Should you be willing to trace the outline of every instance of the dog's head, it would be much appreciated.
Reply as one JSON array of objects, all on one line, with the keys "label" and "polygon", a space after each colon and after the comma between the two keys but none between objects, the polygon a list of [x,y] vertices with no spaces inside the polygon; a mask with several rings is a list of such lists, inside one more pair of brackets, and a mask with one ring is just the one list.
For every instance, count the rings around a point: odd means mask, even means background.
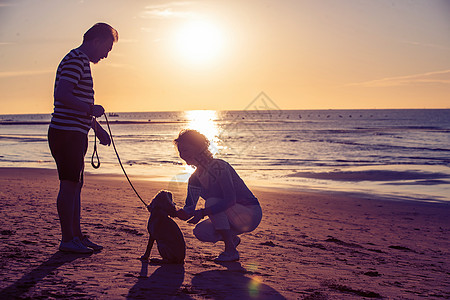
[{"label": "dog's head", "polygon": [[164,190],[160,191],[159,191],[157,195],[153,198],[151,202],[147,207],[147,209],[151,212],[158,209],[161,210],[165,211],[169,216],[174,217],[176,214],[176,207],[173,201],[172,197],[172,193]]}]

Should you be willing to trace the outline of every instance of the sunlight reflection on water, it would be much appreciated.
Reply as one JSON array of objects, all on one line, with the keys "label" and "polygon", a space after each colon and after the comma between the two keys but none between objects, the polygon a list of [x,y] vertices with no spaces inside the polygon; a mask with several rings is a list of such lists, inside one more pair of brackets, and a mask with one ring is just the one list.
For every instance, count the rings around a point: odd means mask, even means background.
[{"label": "sunlight reflection on water", "polygon": [[208,138],[211,143],[209,149],[213,155],[217,154],[221,148],[221,142],[219,138],[220,129],[216,122],[218,118],[217,111],[213,110],[194,110],[190,111],[185,111],[186,118],[189,122],[187,127],[198,131],[203,134]]}]

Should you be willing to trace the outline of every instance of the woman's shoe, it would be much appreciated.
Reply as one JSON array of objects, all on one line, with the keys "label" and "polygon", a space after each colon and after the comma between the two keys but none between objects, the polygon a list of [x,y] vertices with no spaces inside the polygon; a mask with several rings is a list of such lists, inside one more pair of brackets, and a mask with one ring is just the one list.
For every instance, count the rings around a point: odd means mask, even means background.
[{"label": "woman's shoe", "polygon": [[240,237],[236,235],[237,236],[233,237],[233,243],[236,248],[240,243],[241,241],[241,238]]},{"label": "woman's shoe", "polygon": [[236,249],[236,251],[230,252],[222,252],[218,257],[214,259],[214,261],[219,262],[227,262],[238,261],[239,259],[239,253]]}]

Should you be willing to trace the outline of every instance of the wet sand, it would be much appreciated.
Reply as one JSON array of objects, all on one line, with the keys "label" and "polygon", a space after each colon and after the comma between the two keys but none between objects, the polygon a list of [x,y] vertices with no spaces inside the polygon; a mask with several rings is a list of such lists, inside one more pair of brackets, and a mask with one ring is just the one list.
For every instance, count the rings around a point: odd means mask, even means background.
[{"label": "wet sand", "polygon": [[[0,168],[0,240],[0,299],[26,298],[119,299],[353,299],[366,298],[417,299],[424,297],[439,299],[450,298],[450,204],[382,200],[370,195],[362,195],[261,188],[251,188],[262,204],[264,217],[261,224],[254,232],[242,235],[242,241],[238,248],[241,254],[240,262],[217,264],[212,260],[222,249],[221,242],[214,245],[199,242],[192,234],[192,225],[176,219],[186,239],[187,253],[185,264],[160,266],[143,263],[137,259],[144,253],[147,240],[146,226],[149,214],[129,186],[124,177],[86,174],[86,181],[82,196],[82,227],[91,239],[105,247],[103,251],[89,255],[64,254],[58,251],[60,230],[56,207],[58,184],[56,171],[43,169]],[[186,185],[131,178],[136,188],[147,202],[161,189],[170,189],[178,206],[183,206]],[[155,247],[151,257],[159,257]]]}]

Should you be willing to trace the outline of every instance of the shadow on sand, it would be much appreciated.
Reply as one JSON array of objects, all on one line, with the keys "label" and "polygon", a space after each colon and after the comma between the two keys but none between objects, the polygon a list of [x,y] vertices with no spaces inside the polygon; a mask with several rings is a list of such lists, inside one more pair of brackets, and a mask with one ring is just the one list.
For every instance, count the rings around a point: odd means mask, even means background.
[{"label": "shadow on sand", "polygon": [[141,272],[138,281],[130,290],[126,299],[193,299],[190,295],[199,296],[210,299],[287,299],[274,289],[262,283],[262,278],[255,273],[249,272],[241,266],[240,262],[219,263],[228,269],[226,270],[212,270],[199,273],[192,278],[192,285],[189,287],[180,288],[184,280],[184,265],[162,265],[155,270],[151,276],[147,277],[149,265],[147,262],[142,262]]},{"label": "shadow on sand", "polygon": [[[25,296],[23,296],[31,290],[35,285],[63,265],[71,262],[79,258],[84,257],[88,257],[90,254],[78,254],[64,253],[59,251],[54,253],[50,258],[34,269],[24,275],[14,283],[0,291],[1,299],[7,299],[28,298]],[[47,294],[48,297],[55,296],[59,295],[55,295]],[[33,295],[32,298],[37,295]]]},{"label": "shadow on sand", "polygon": [[238,262],[229,262],[227,263],[219,263],[227,268],[227,270],[214,270],[202,272],[195,275],[192,280],[192,289],[198,293],[212,299],[222,299],[226,298],[235,299],[287,299],[274,289],[267,285],[262,283],[262,277],[255,273],[249,272]]},{"label": "shadow on sand", "polygon": [[[184,265],[178,264],[171,264],[161,265],[153,272],[151,276],[148,276],[149,262],[142,262],[141,270],[137,282],[130,290],[126,299],[167,299],[171,298],[182,299],[192,299],[188,296],[184,297],[184,295],[180,294],[179,290],[184,280]],[[150,266],[154,266],[151,263]]]}]

